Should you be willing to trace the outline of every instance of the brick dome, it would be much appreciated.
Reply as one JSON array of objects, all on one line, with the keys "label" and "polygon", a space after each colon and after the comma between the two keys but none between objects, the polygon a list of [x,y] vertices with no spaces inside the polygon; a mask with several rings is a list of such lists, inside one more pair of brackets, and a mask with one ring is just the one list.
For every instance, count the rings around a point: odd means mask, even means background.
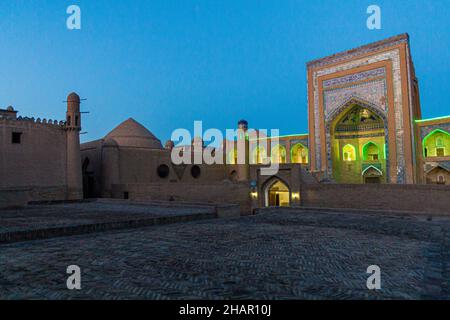
[{"label": "brick dome", "polygon": [[105,136],[104,140],[114,139],[117,143],[118,146],[130,147],[134,147],[156,149],[163,149],[162,145],[159,139],[158,139],[147,129],[142,125],[130,117],[129,119],[123,122],[114,129],[107,135]]}]

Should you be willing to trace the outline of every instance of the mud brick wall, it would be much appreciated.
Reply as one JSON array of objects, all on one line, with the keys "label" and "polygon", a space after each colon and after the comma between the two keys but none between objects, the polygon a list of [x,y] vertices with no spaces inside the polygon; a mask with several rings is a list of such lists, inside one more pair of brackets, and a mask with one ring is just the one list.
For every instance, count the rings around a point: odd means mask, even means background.
[{"label": "mud brick wall", "polygon": [[143,184],[129,184],[113,185],[113,198],[124,198],[125,193],[128,193],[129,199],[145,201],[148,200],[157,200],[190,201],[231,204],[239,204],[242,215],[250,214],[251,208],[250,190],[247,183],[233,183],[229,182],[217,183],[178,183],[171,183],[161,184],[157,183]]},{"label": "mud brick wall", "polygon": [[0,209],[16,207],[21,207],[26,206],[28,202],[33,201],[45,201],[66,200],[67,196],[66,194],[67,188],[66,186],[57,186],[55,187],[40,187],[8,188],[4,188],[0,189]]},{"label": "mud brick wall", "polygon": [[443,214],[450,215],[450,187],[437,185],[433,186],[425,185],[398,185],[392,184],[368,185],[334,184],[302,185],[301,200],[302,206],[313,207],[345,208],[393,210]]}]

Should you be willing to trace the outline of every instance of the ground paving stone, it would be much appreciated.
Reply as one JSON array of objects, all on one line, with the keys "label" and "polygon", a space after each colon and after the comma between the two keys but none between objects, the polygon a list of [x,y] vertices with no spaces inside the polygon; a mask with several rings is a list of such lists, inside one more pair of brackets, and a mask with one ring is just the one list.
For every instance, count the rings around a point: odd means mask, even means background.
[{"label": "ground paving stone", "polygon": [[[450,236],[450,220],[444,218],[428,220],[422,217],[405,217],[358,213],[297,212],[292,210],[275,209],[263,211],[260,215],[229,219],[220,219],[188,222],[137,229],[0,245],[0,299],[259,299],[450,299],[448,288],[449,280],[448,276]],[[80,265],[82,272],[82,290],[72,292],[66,288],[66,267],[71,264]],[[382,290],[372,292],[366,288],[367,267],[373,264],[379,265],[382,273]]]}]

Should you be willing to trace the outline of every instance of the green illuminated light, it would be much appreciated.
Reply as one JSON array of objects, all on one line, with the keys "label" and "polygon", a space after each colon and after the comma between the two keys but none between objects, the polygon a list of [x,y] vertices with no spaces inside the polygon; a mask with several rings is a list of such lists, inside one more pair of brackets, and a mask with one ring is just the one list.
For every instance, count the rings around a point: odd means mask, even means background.
[{"label": "green illuminated light", "polygon": [[263,137],[250,139],[250,141],[260,140],[280,138],[285,138],[301,136],[307,136],[308,134],[309,133],[305,133],[301,134],[296,134],[284,135],[269,137]]},{"label": "green illuminated light", "polygon": [[450,115],[448,116],[444,116],[433,118],[427,119],[415,120],[416,123],[420,123],[425,122],[433,121],[437,120],[450,119]]}]

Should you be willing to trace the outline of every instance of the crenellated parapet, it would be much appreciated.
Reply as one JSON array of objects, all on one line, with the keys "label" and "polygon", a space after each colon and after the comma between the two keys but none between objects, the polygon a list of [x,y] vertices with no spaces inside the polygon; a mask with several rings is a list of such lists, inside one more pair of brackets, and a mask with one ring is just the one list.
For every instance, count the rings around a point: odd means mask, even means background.
[{"label": "crenellated parapet", "polygon": [[66,125],[66,121],[61,121],[49,119],[42,118],[26,117],[22,117],[20,116],[16,118],[0,116],[0,126],[21,126],[41,128],[44,126],[53,128],[58,129],[64,129]]}]

